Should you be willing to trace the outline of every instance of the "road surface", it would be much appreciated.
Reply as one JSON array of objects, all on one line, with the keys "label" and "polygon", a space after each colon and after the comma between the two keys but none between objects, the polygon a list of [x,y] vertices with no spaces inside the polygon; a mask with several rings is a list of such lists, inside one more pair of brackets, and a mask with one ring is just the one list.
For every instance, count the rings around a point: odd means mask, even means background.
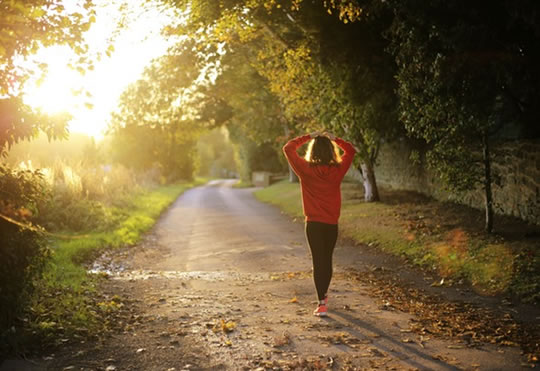
[{"label": "road surface", "polygon": [[472,347],[461,339],[411,331],[416,317],[384,304],[370,294],[373,290],[368,282],[353,279],[356,275],[375,270],[399,271],[404,269],[396,259],[376,256],[360,247],[339,241],[335,254],[335,276],[331,285],[329,318],[323,319],[312,316],[316,298],[311,275],[311,264],[301,221],[294,222],[274,207],[258,202],[252,194],[253,189],[234,189],[231,181],[221,179],[185,192],[163,216],[141,246],[108,259],[113,271],[105,286],[108,295],[127,298],[124,317],[118,317],[123,331],[90,344],[75,344],[50,358],[49,368],[128,370],[277,369],[482,370],[516,370],[522,368],[519,347],[500,347],[488,344]]}]

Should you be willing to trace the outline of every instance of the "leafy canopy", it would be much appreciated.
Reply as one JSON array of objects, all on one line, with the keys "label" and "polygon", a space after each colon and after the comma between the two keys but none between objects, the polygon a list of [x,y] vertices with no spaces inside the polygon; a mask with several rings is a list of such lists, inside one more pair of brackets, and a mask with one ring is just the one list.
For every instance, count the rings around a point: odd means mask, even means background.
[{"label": "leafy canopy", "polygon": [[[22,66],[21,62],[35,53],[41,48],[59,44],[67,45],[82,57],[78,62],[83,65],[87,65],[91,62],[83,57],[87,50],[83,39],[83,35],[95,20],[92,0],[81,0],[75,3],[71,3],[68,10],[62,0],[14,0],[0,2],[0,150],[3,154],[12,144],[22,139],[33,137],[39,130],[43,131],[51,137],[64,136],[68,117],[64,115],[52,117],[34,111],[24,104],[21,97],[21,90],[28,78],[36,72]],[[42,63],[39,67],[45,73],[47,65]]]}]

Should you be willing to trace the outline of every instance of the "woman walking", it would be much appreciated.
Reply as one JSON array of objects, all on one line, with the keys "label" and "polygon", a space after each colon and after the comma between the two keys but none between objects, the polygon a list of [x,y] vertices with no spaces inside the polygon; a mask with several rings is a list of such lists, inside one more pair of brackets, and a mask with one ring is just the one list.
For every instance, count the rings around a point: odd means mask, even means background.
[{"label": "woman walking", "polygon": [[[314,132],[291,140],[282,148],[290,165],[299,178],[301,186],[303,210],[306,222],[305,231],[313,262],[313,275],[319,303],[314,312],[315,316],[326,316],[328,309],[328,298],[327,293],[333,273],[332,258],[338,234],[338,220],[340,215],[341,203],[340,185],[351,163],[356,152],[352,144],[329,133]],[[298,155],[297,149],[309,141],[309,143],[304,159]],[[343,150],[344,154],[341,157],[337,145]]]}]

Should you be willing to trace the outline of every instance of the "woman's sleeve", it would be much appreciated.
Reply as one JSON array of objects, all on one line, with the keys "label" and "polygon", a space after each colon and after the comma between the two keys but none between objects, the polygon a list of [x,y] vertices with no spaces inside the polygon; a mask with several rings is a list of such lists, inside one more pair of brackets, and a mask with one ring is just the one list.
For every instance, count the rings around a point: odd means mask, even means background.
[{"label": "woman's sleeve", "polygon": [[334,141],[339,147],[343,150],[344,154],[342,157],[342,161],[340,166],[342,174],[345,175],[345,174],[349,168],[353,160],[356,151],[354,147],[351,143],[344,140],[336,137]]},{"label": "woman's sleeve", "polygon": [[303,136],[297,137],[288,141],[283,147],[283,151],[290,165],[295,173],[300,177],[304,170],[307,166],[307,162],[302,158],[298,154],[296,150],[311,139],[311,136],[308,134]]}]

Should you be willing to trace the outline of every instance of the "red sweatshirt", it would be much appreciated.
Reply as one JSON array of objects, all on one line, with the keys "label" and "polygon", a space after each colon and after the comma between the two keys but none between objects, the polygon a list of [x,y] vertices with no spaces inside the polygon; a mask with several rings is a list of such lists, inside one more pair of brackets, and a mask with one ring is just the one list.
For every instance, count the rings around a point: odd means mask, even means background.
[{"label": "red sweatshirt", "polygon": [[335,142],[344,152],[341,163],[337,166],[319,165],[314,166],[309,164],[306,160],[298,155],[296,150],[311,139],[310,135],[304,135],[291,140],[282,148],[285,154],[289,163],[294,171],[298,176],[300,180],[304,214],[307,221],[313,221],[331,224],[337,224],[340,215],[341,201],[341,197],[340,184],[351,164],[356,151],[352,145],[340,138],[335,138]]}]

